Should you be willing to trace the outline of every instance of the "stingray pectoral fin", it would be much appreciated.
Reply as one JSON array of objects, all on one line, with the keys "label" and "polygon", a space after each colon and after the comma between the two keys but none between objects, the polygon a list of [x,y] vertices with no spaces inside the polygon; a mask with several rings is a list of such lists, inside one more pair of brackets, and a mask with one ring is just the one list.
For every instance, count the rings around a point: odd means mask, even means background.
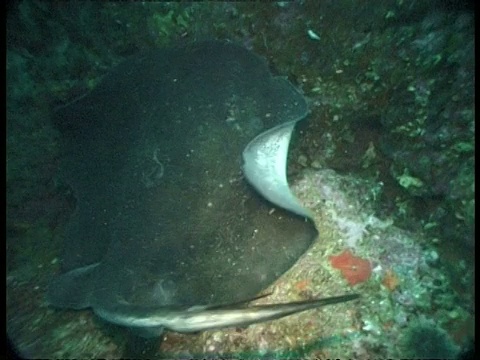
[{"label": "stingray pectoral fin", "polygon": [[93,292],[95,271],[100,263],[95,263],[90,265],[72,270],[64,274],[58,276],[53,279],[49,285],[47,291],[46,298],[49,305],[59,308],[65,308],[78,310],[90,307],[90,297]]},{"label": "stingray pectoral fin", "polygon": [[288,149],[292,133],[297,121],[292,121],[277,126],[262,133],[253,139],[246,147],[243,152],[243,171],[249,183],[265,198],[276,205],[304,217],[313,218],[311,212],[302,206],[298,199],[293,195],[288,184],[286,173]]}]

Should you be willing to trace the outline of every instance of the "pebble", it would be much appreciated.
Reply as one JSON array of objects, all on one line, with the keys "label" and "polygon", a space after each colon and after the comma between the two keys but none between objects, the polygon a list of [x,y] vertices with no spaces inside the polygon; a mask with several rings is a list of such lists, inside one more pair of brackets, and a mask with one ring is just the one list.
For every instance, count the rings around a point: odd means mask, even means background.
[{"label": "pebble", "polygon": [[304,155],[300,155],[298,158],[297,162],[302,166],[305,167],[307,167],[308,163],[308,160],[306,156]]}]

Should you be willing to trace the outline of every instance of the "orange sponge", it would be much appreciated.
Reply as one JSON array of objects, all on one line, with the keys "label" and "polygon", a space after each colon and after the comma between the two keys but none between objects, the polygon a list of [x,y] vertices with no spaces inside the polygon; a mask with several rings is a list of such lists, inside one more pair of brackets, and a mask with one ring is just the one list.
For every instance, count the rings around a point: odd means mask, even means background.
[{"label": "orange sponge", "polygon": [[332,267],[341,270],[342,274],[351,286],[368,280],[371,275],[371,270],[372,272],[370,261],[354,256],[350,250],[345,250],[338,255],[329,257]]}]

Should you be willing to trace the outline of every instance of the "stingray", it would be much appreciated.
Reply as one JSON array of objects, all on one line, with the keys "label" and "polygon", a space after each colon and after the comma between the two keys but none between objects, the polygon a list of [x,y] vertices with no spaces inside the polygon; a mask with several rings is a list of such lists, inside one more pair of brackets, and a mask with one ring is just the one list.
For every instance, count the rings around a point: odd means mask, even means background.
[{"label": "stingray", "polygon": [[113,323],[160,333],[165,328],[185,332],[265,321],[314,307],[355,299],[355,294],[306,302],[249,307],[245,305],[289,269],[309,247],[318,234],[311,216],[290,191],[286,175],[287,154],[291,135],[296,123],[306,117],[308,110],[305,99],[285,78],[271,75],[265,60],[240,46],[231,43],[213,41],[156,50],[129,59],[112,70],[91,93],[56,111],[55,121],[62,134],[64,153],[60,176],[72,189],[76,198],[76,208],[67,225],[61,260],[63,273],[52,280],[47,295],[49,303],[55,307],[75,309],[92,308],[97,315]]}]

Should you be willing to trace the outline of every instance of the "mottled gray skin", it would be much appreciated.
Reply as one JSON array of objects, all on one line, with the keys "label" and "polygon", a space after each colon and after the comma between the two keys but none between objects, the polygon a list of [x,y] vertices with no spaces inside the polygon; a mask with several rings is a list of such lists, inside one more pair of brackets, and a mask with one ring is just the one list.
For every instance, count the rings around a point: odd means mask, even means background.
[{"label": "mottled gray skin", "polygon": [[180,331],[199,331],[199,318],[212,328],[267,320],[309,308],[299,304],[277,311],[271,308],[241,309],[228,313],[219,311],[218,304],[241,303],[256,296],[287,271],[308,248],[318,234],[310,215],[290,192],[285,173],[289,141],[296,122],[309,113],[305,99],[286,79],[272,76],[265,61],[240,46],[222,42],[205,42],[178,48],[161,49],[135,57],[114,69],[92,93],[58,110],[56,121],[63,135],[65,155],[62,165],[62,179],[71,186],[77,199],[77,208],[67,227],[62,263],[65,272],[52,281],[48,293],[48,301],[55,307],[76,309],[90,307],[97,314],[110,322],[141,328],[165,327]]}]

